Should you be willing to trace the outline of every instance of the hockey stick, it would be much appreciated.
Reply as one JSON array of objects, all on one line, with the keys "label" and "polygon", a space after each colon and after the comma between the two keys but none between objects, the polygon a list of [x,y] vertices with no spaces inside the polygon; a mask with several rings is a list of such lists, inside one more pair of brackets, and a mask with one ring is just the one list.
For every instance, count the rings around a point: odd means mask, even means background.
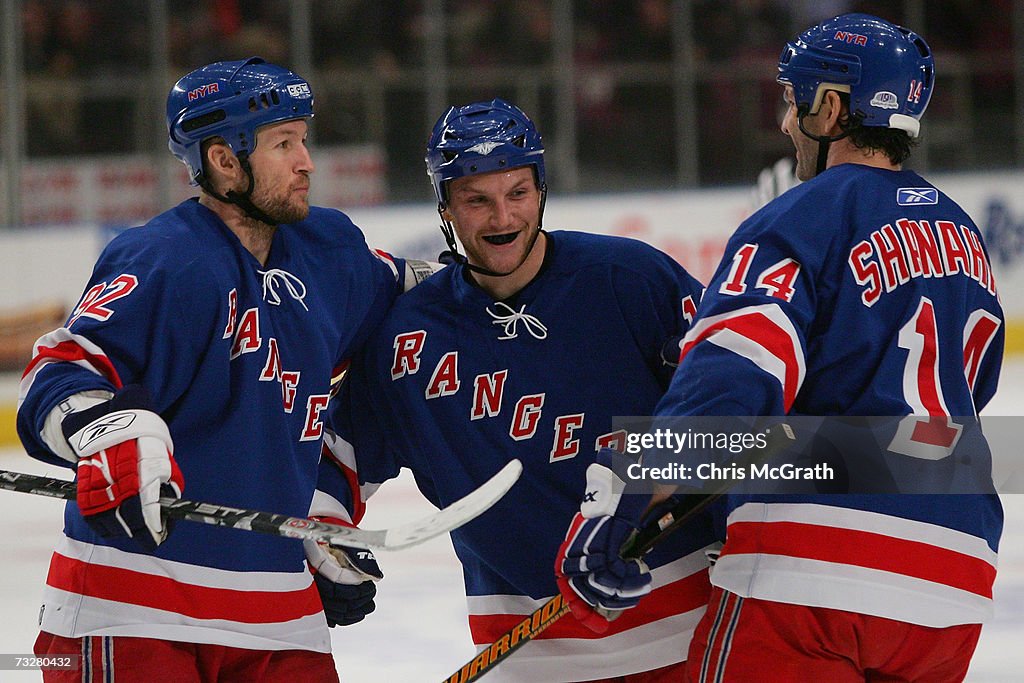
[{"label": "hockey stick", "polygon": [[[547,601],[444,680],[444,683],[470,683],[479,679],[570,611],[569,605],[559,593]],[[622,557],[626,559],[636,559],[641,557],[666,537],[724,495],[731,486],[731,482],[723,481],[709,493],[683,496],[675,505],[658,518],[649,522],[630,537],[621,550]],[[748,449],[743,455],[747,464],[765,462],[795,442],[795,436],[790,424],[778,423],[768,430],[764,448]]]},{"label": "hockey stick", "polygon": [[[418,520],[387,529],[372,530],[347,527],[308,519],[194,501],[161,497],[160,504],[168,517],[285,537],[387,550],[401,550],[421,543],[463,525],[483,513],[505,494],[518,479],[522,471],[520,460],[512,460],[490,479],[467,495],[439,511]],[[0,489],[72,500],[76,498],[76,486],[74,482],[44,476],[0,470]]]}]

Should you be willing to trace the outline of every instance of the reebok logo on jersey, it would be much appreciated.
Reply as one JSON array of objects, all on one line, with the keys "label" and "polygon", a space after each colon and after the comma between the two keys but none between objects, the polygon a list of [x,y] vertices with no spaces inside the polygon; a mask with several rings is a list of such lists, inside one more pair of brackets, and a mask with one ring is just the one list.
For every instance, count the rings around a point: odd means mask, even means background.
[{"label": "reebok logo on jersey", "polygon": [[489,141],[485,142],[482,142],[467,149],[466,152],[475,152],[483,156],[487,155],[502,143],[492,142],[494,141]]},{"label": "reebok logo on jersey", "polygon": [[135,413],[130,411],[112,413],[91,424],[81,431],[77,447],[80,452],[85,452],[89,445],[98,439],[112,432],[125,429],[133,423],[136,417]]},{"label": "reebok logo on jersey", "polygon": [[897,203],[902,206],[934,205],[938,204],[938,190],[934,188],[899,188],[897,191]]}]

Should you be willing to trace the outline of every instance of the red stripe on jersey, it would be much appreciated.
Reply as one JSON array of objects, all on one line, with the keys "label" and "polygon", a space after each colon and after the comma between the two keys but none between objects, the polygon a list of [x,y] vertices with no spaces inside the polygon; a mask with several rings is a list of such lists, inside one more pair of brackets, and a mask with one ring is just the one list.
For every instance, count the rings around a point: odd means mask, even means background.
[{"label": "red stripe on jersey", "polygon": [[[600,634],[594,632],[575,619],[565,618],[558,620],[534,639],[595,639],[609,636],[669,617],[702,608],[707,604],[710,594],[710,588],[707,569],[703,569],[689,576],[654,590],[642,600],[638,608],[625,610],[620,617],[611,622],[608,631]],[[471,614],[468,619],[474,643],[480,645],[492,643],[522,622],[527,615],[517,614],[500,614],[478,615]]]},{"label": "red stripe on jersey", "polygon": [[42,363],[47,362],[71,362],[84,361],[94,368],[97,372],[107,379],[118,389],[122,388],[122,383],[116,370],[107,356],[94,354],[87,351],[80,345],[72,341],[63,341],[54,346],[40,346],[36,348],[36,353],[23,373],[22,378],[26,377]]},{"label": "red stripe on jersey", "polygon": [[314,583],[301,590],[285,591],[238,590],[191,585],[166,577],[153,575],[122,568],[86,563],[54,552],[46,582],[53,588],[88,597],[174,612],[195,619],[220,619],[233,622],[259,624],[288,622],[323,611],[321,601]]},{"label": "red stripe on jersey", "polygon": [[793,403],[801,381],[799,341],[792,334],[762,312],[742,308],[733,315],[727,315],[704,328],[692,339],[685,341],[680,354],[680,364],[695,345],[725,330],[733,332],[764,348],[766,352],[778,359],[785,366],[785,375],[783,383],[783,399],[784,409],[788,412]]},{"label": "red stripe on jersey", "polygon": [[400,280],[398,269],[393,256],[389,253],[379,249],[371,249],[371,253],[377,258],[388,266],[396,280],[396,282]]},{"label": "red stripe on jersey", "polygon": [[330,462],[334,464],[346,479],[351,493],[351,506],[348,510],[353,525],[359,525],[365,513],[366,505],[362,497],[357,472],[342,461],[331,449],[326,440],[322,446],[322,457],[327,457]]},{"label": "red stripe on jersey", "polygon": [[793,522],[735,522],[728,525],[728,539],[721,556],[743,554],[765,554],[800,558],[886,571],[953,587],[991,599],[996,570],[994,566],[982,559],[930,544],[865,531]]}]

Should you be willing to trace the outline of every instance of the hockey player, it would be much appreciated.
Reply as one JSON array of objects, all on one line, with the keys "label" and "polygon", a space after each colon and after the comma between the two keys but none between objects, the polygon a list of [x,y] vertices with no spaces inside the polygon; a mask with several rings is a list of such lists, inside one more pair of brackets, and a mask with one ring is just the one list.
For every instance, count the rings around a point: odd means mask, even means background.
[{"label": "hockey player", "polygon": [[[39,339],[21,385],[17,426],[26,450],[39,460],[77,468],[77,500],[66,505],[65,535],[52,557],[43,597],[37,655],[81,653],[83,670],[62,674],[79,680],[160,681],[198,680],[337,681],[327,624],[355,622],[371,609],[378,569],[371,556],[353,554],[349,568],[337,549],[310,547],[310,564],[319,569],[314,583],[300,542],[184,522],[172,533],[160,511],[159,495],[180,497],[184,486],[194,499],[305,517],[314,491],[332,377],[379,323],[401,287],[397,263],[368,249],[360,231],[341,212],[309,206],[307,197],[314,166],[306,145],[307,123],[314,113],[310,84],[287,69],[252,58],[207,65],[179,79],[166,100],[170,150],[185,163],[202,194],[115,238],[101,254],[83,297],[64,325]],[[50,670],[45,678],[58,681],[63,672]]]},{"label": "hockey player", "polygon": [[[451,533],[464,573],[472,638],[481,648],[490,644],[559,591],[549,571],[567,523],[578,507],[577,495],[599,448],[626,445],[612,417],[650,413],[669,383],[682,334],[701,294],[701,286],[668,256],[641,242],[622,238],[540,229],[546,189],[542,141],[532,121],[517,107],[498,99],[450,108],[436,123],[427,145],[426,165],[439,206],[443,230],[455,262],[401,297],[378,333],[353,363],[333,417],[341,438],[326,437],[341,468],[323,465],[321,512],[338,517],[346,490],[343,473],[356,474],[364,496],[408,466],[422,492],[434,505],[443,506],[479,485],[513,457],[522,461],[525,470],[519,483],[486,514]],[[705,518],[649,557],[655,598],[599,635],[571,618],[562,619],[495,669],[495,680],[538,681],[594,680],[679,681],[690,632],[704,609],[708,589],[704,549],[713,539]],[[349,505],[357,521],[364,502],[359,498]],[[459,255],[456,235],[466,251]]]},{"label": "hockey player", "polygon": [[[925,40],[913,32],[871,16],[850,13],[812,27],[784,48],[778,67],[788,109],[781,127],[796,147],[797,176],[803,181],[746,220],[733,236],[683,345],[681,364],[655,414],[666,416],[901,416],[888,450],[922,464],[948,462],[963,421],[970,422],[995,393],[1003,346],[1003,318],[985,248],[977,227],[956,203],[917,174],[902,168],[933,90],[934,59]],[[690,646],[687,681],[958,681],[964,678],[983,623],[990,613],[1002,512],[996,494],[866,495],[864,486],[849,493],[797,496],[727,495],[727,539],[711,575],[713,598]],[[579,547],[573,562],[590,581],[614,583],[617,560],[599,554],[599,548]],[[616,510],[610,514],[625,531],[636,524],[636,511]],[[607,541],[611,548],[625,539],[624,530]],[[984,442],[967,456],[985,456]]]}]

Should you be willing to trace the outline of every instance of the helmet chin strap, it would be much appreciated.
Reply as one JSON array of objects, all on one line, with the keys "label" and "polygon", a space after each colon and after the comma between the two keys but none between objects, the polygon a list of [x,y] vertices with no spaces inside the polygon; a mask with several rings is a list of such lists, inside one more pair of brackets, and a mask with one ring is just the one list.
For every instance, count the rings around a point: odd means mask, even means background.
[{"label": "helmet chin strap", "polygon": [[797,117],[799,129],[803,134],[809,138],[818,142],[818,150],[815,175],[819,174],[825,170],[827,162],[828,154],[831,143],[843,139],[849,135],[849,130],[845,130],[839,135],[835,137],[815,135],[807,130],[804,125],[804,118],[809,114],[808,107],[804,106],[799,109]]},{"label": "helmet chin strap", "polygon": [[[469,263],[467,257],[459,253],[453,224],[444,217],[445,208],[444,204],[438,203],[438,212],[441,218],[441,230],[444,236],[448,249],[439,255],[438,260],[442,263],[446,264],[455,262],[462,265],[469,270],[482,275],[494,277],[504,277],[510,275],[520,268],[521,263],[508,272],[498,272]],[[527,257],[532,251],[541,231],[543,214],[546,200],[546,185],[541,188],[541,197],[539,209],[538,226],[531,237],[525,253]]]},{"label": "helmet chin strap", "polygon": [[255,185],[254,176],[246,153],[238,157],[240,164],[248,179],[248,188],[241,193],[231,189],[225,195],[216,191],[205,175],[200,180],[200,186],[209,194],[222,202],[237,205],[250,218],[273,227],[277,226],[278,222],[256,206],[250,199]]}]

